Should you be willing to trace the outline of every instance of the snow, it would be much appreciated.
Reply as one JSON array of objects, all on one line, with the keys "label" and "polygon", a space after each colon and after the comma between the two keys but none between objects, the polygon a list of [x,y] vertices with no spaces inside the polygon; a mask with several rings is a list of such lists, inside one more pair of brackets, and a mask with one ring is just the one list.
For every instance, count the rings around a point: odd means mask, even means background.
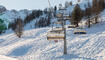
[{"label": "snow", "polygon": [[6,56],[0,55],[0,60],[16,60],[18,59],[11,58]]},{"label": "snow", "polygon": [[6,34],[0,35],[0,55],[5,55],[11,57],[13,57],[19,60],[36,60],[34,59],[39,60],[104,60],[105,58],[105,27],[104,29],[105,23],[104,25],[105,21],[104,19],[105,17],[104,12],[102,12],[101,17],[101,18],[103,22],[101,22],[92,26],[91,28],[85,28],[85,29],[87,32],[87,34],[81,35],[74,35],[73,32],[75,29],[70,29],[70,28],[68,29],[67,27],[67,50],[68,54],[67,55],[63,55],[63,41],[61,40],[58,41],[58,43],[56,43],[53,41],[48,41],[47,38],[47,33],[52,29],[48,27],[46,28],[39,28],[35,29],[25,30],[23,35],[22,38],[18,38],[15,34],[11,32],[12,33],[8,33]]}]

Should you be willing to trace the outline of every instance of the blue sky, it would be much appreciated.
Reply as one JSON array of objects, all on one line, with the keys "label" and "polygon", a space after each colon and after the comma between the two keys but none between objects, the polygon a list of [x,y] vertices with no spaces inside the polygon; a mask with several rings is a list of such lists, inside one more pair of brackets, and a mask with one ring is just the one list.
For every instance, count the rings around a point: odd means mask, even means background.
[{"label": "blue sky", "polygon": [[[23,9],[43,9],[47,7],[48,7],[48,0],[0,0],[0,5],[2,5],[6,7],[6,8],[10,10],[10,9],[14,9],[18,10]],[[69,0],[50,0],[51,4],[51,6],[59,5],[59,3],[65,4],[63,3],[66,1],[71,1]]]}]

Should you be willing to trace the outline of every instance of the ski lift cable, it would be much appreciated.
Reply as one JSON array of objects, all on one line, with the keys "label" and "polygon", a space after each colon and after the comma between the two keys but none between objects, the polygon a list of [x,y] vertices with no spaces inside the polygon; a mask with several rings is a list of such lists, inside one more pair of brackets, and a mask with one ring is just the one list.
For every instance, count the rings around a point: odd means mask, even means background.
[{"label": "ski lift cable", "polygon": [[49,6],[50,9],[51,5],[50,0],[48,0]]},{"label": "ski lift cable", "polygon": [[[51,14],[52,18],[54,18],[54,14],[52,13],[51,6],[50,0],[48,0],[49,10],[49,11]],[[52,31],[53,29],[53,22],[51,23],[52,25]]]},{"label": "ski lift cable", "polygon": [[51,9],[51,4],[50,0],[48,0],[49,8],[50,13],[51,12],[52,17],[54,17],[54,16]]}]

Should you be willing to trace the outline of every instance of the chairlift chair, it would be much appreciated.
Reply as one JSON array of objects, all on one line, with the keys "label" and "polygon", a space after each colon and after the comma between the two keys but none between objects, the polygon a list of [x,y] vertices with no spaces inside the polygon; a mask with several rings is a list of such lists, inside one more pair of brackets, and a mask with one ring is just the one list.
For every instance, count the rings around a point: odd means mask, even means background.
[{"label": "chairlift chair", "polygon": [[79,27],[77,29],[76,27],[76,31],[75,29],[73,33],[76,34],[86,34],[86,31]]},{"label": "chairlift chair", "polygon": [[47,34],[47,40],[63,40],[64,38],[64,33],[60,33],[50,32]]},{"label": "chairlift chair", "polygon": [[58,32],[63,32],[64,30],[64,29],[60,27],[56,27],[55,29],[54,27],[52,31],[57,33]]},{"label": "chairlift chair", "polygon": [[86,34],[86,31],[74,31],[74,34]]},{"label": "chairlift chair", "polygon": [[62,24],[62,22],[60,21],[56,22],[54,23],[56,24]]},{"label": "chairlift chair", "polygon": [[76,28],[76,25],[69,25],[68,28]]}]

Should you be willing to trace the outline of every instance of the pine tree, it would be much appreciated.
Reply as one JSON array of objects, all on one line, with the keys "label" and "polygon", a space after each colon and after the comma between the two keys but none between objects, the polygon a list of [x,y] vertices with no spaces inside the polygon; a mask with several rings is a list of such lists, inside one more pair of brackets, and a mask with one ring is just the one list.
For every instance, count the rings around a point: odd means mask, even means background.
[{"label": "pine tree", "polygon": [[54,10],[54,18],[56,15],[57,7],[55,5]]},{"label": "pine tree", "polygon": [[93,14],[98,14],[98,1],[97,0],[93,0],[92,5],[92,10]]},{"label": "pine tree", "polygon": [[7,28],[5,24],[4,25],[4,20],[0,19],[0,34],[4,32]]},{"label": "pine tree", "polygon": [[81,9],[79,5],[77,4],[74,8],[73,12],[72,13],[71,25],[72,24],[76,25],[78,28],[78,23],[79,23],[83,16],[82,17],[83,14]]},{"label": "pine tree", "polygon": [[104,0],[99,0],[98,3],[99,6],[98,7],[100,12],[103,10],[105,5]]},{"label": "pine tree", "polygon": [[92,10],[91,6],[88,0],[88,4],[85,11],[85,14],[88,19],[88,26],[90,29],[90,19],[89,18],[91,17],[92,13],[91,14]]},{"label": "pine tree", "polygon": [[72,5],[72,0],[70,3],[71,7]]},{"label": "pine tree", "polygon": [[20,39],[23,33],[23,26],[22,19],[18,18],[16,20],[17,25],[16,26],[15,33]]},{"label": "pine tree", "polygon": [[105,0],[104,1],[104,10],[105,8]]},{"label": "pine tree", "polygon": [[85,11],[85,15],[88,17],[86,18],[90,18],[90,17],[92,14],[92,8],[89,2],[88,1],[88,6],[87,4]]},{"label": "pine tree", "polygon": [[51,23],[51,17],[49,15],[47,21],[47,25],[48,27]]},{"label": "pine tree", "polygon": [[100,8],[99,1],[97,0],[93,0],[92,11],[95,16],[95,23],[98,23],[98,14],[100,13],[100,9],[99,6]]}]

